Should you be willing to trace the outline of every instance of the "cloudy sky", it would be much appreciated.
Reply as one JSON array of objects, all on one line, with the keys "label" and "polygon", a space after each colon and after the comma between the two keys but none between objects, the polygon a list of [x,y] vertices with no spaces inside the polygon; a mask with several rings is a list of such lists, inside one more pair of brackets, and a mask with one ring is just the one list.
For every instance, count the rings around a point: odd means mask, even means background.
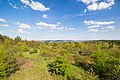
[{"label": "cloudy sky", "polygon": [[23,38],[23,39],[34,40],[78,40],[105,39],[119,39],[120,41],[120,0],[0,0],[0,34],[5,35],[6,35],[13,38],[17,36],[19,36]]}]

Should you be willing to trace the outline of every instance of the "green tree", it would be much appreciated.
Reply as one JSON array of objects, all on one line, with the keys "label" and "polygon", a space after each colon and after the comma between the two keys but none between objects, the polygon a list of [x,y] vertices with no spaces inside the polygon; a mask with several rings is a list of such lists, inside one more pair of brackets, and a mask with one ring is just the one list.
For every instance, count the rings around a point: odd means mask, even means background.
[{"label": "green tree", "polygon": [[21,37],[18,36],[13,40],[17,41],[21,41],[22,40]]}]

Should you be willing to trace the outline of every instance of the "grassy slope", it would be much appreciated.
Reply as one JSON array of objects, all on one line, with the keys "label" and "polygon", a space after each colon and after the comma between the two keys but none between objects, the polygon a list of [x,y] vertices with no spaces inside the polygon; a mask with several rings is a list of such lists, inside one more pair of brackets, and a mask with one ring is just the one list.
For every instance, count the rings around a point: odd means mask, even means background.
[{"label": "grassy slope", "polygon": [[[20,70],[11,75],[8,80],[66,80],[66,78],[63,78],[65,77],[58,75],[60,76],[56,75],[52,75],[48,72],[47,67],[47,65],[50,61],[51,60],[44,57],[41,57],[39,53],[40,52],[32,54],[26,53],[21,54],[23,55],[22,58],[25,58],[20,61],[25,62],[23,63],[25,64],[21,65]],[[79,80],[98,80],[97,78],[93,78],[97,76],[94,76],[89,73],[88,73],[82,69],[80,68],[78,68],[74,66],[72,69],[72,71],[70,71],[73,76]]]},{"label": "grassy slope", "polygon": [[51,75],[50,74],[47,70],[47,66],[46,68],[47,63],[46,62],[48,61],[43,59],[45,58],[41,57],[37,57],[40,55],[38,53],[32,54],[26,53],[25,52],[23,56],[27,59],[26,60],[25,64],[21,66],[20,70],[18,71],[14,74],[9,77],[9,80],[53,80]]}]

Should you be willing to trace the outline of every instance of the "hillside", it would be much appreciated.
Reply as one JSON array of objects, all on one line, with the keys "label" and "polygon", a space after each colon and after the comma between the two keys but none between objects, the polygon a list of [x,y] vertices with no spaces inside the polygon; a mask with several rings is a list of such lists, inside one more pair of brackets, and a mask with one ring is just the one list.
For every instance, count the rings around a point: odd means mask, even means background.
[{"label": "hillside", "polygon": [[68,40],[69,41],[49,41],[45,42],[33,41],[23,40],[18,36],[14,39],[10,38],[6,36],[0,35],[0,80],[120,80],[120,40],[98,40],[77,42]]}]

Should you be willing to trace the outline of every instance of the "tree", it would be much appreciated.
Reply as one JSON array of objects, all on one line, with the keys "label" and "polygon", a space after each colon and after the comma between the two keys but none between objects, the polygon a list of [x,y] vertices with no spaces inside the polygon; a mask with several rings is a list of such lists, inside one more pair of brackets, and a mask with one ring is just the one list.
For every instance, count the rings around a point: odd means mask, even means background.
[{"label": "tree", "polygon": [[22,40],[21,37],[18,36],[13,40],[17,41],[21,41]]}]

